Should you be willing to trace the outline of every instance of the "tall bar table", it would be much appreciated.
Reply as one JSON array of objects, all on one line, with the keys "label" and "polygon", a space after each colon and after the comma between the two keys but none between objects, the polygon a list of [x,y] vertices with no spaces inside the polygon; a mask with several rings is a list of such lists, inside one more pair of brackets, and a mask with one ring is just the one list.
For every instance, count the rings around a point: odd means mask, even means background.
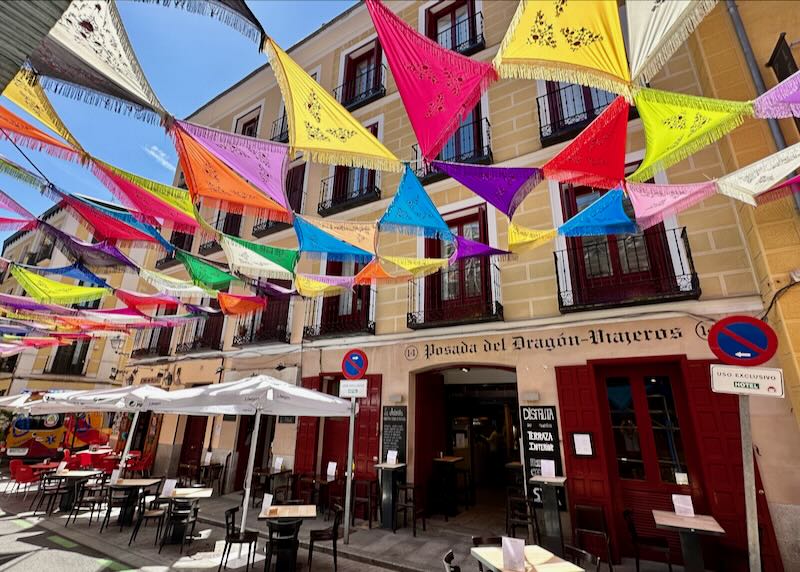
[{"label": "tall bar table", "polygon": [[395,510],[396,500],[395,496],[397,485],[405,479],[406,463],[381,463],[374,466],[379,472],[379,479],[381,483],[381,527],[385,529],[394,529]]},{"label": "tall bar table", "polygon": [[560,513],[558,503],[558,488],[565,486],[566,476],[554,477],[534,476],[528,481],[533,485],[540,486],[542,491],[542,502],[543,506],[539,540],[542,547],[559,556],[563,556],[564,551],[563,544],[563,537]]}]

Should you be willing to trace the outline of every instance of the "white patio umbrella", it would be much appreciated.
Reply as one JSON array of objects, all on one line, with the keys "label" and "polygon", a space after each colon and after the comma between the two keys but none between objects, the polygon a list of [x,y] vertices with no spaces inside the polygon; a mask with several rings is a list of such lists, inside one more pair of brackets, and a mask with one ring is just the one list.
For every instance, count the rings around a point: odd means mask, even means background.
[{"label": "white patio umbrella", "polygon": [[31,393],[23,393],[14,395],[0,397],[0,410],[3,410],[15,412],[21,411],[24,407],[26,403],[33,401]]},{"label": "white patio umbrella", "polygon": [[64,392],[49,392],[44,395],[44,400],[56,411],[62,412],[61,407],[68,407],[67,411],[74,411],[76,407],[79,412],[88,410],[122,412],[134,411],[134,414],[120,461],[119,468],[125,468],[132,443],[132,437],[137,427],[140,411],[145,410],[148,399],[161,399],[169,393],[157,387],[147,385],[129,386],[111,389]]},{"label": "white patio umbrella", "polygon": [[[259,375],[238,381],[207,385],[169,392],[161,398],[148,399],[147,407],[154,412],[186,414],[197,414],[219,408],[229,408],[237,414],[256,416],[252,434],[257,436],[259,432],[261,415],[313,416],[318,417],[338,417],[351,415],[351,403],[343,399],[293,385],[266,375]],[[245,531],[256,448],[252,439],[246,473],[241,525],[240,529]],[[352,443],[348,460],[348,492],[351,484]],[[348,515],[345,519],[345,527],[349,527],[349,502],[345,502]],[[353,432],[351,427],[350,436],[352,441]]]}]

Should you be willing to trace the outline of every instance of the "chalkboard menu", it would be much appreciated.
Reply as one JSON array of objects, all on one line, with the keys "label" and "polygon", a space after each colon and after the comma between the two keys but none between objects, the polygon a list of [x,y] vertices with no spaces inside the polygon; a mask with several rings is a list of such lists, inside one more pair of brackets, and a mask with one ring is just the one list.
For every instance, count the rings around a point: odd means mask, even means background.
[{"label": "chalkboard menu", "polygon": [[541,474],[541,460],[552,460],[555,465],[555,475],[562,476],[563,472],[559,441],[557,420],[555,406],[521,406],[520,417],[522,428],[522,432],[526,479]]},{"label": "chalkboard menu", "polygon": [[397,463],[406,463],[407,417],[407,406],[383,406],[382,449],[382,453],[381,462],[385,462],[388,451],[395,450],[398,452]]}]

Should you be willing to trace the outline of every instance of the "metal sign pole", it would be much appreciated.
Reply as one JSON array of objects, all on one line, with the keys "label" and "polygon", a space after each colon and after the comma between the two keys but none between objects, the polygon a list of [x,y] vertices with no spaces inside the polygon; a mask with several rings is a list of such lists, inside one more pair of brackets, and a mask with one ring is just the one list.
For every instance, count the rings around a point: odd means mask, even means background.
[{"label": "metal sign pole", "polygon": [[739,395],[739,410],[741,434],[744,485],[749,561],[749,572],[761,572],[760,548],[757,511],[755,473],[749,407],[749,395]]},{"label": "metal sign pole", "polygon": [[344,543],[349,545],[351,503],[353,470],[355,415],[356,411],[356,398],[351,397],[351,407],[349,425],[348,448],[348,452],[346,472],[346,481],[344,523]]}]

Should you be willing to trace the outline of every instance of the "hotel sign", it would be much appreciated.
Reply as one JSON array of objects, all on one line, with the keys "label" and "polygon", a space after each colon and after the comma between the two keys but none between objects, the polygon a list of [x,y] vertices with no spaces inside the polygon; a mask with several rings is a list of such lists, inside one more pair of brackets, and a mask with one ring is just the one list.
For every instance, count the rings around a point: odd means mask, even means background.
[{"label": "hotel sign", "polygon": [[781,369],[773,368],[759,368],[711,364],[711,379],[712,391],[720,393],[761,396],[780,398],[784,397],[783,373]]}]

